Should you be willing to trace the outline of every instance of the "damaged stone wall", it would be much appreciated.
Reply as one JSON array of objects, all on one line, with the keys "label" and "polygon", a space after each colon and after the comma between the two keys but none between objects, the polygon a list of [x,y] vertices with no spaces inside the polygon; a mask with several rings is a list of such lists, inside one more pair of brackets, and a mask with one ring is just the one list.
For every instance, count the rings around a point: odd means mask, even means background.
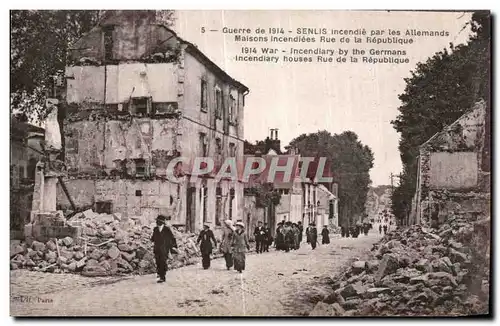
[{"label": "damaged stone wall", "polygon": [[[415,200],[416,204],[416,210],[415,223],[427,225],[432,224],[439,225],[450,212],[459,210],[481,214],[489,214],[489,187],[485,187],[485,183],[489,184],[489,172],[482,171],[485,122],[486,105],[485,101],[479,101],[471,110],[441,132],[435,135],[420,147],[419,167],[417,188]],[[471,200],[478,204],[472,206],[466,203]]]},{"label": "damaged stone wall", "polygon": [[100,172],[109,175],[125,173],[129,175],[136,175],[137,171],[135,170],[136,160],[145,160],[146,166],[155,166],[154,172],[150,170],[150,175],[165,175],[167,166],[171,159],[177,156],[176,145],[177,136],[176,132],[178,120],[174,119],[135,118],[129,117],[123,120],[83,120],[66,123],[64,128],[66,148],[66,164],[71,176],[86,174],[93,175]]},{"label": "damaged stone wall", "polygon": [[[243,163],[243,86],[228,76],[191,44],[177,37],[173,31],[155,24],[155,11],[114,11],[107,13],[98,26],[76,43],[70,53],[70,66],[66,70],[68,85],[66,100],[68,108],[64,126],[66,149],[65,153],[69,176],[67,182],[70,194],[79,208],[105,201],[111,201],[113,210],[130,216],[138,214],[150,217],[173,211],[172,200],[179,203],[173,223],[187,226],[192,232],[201,229],[204,221],[215,222],[217,189],[221,189],[222,197],[228,197],[230,189],[234,189],[234,199],[231,204],[232,220],[243,219],[243,186],[241,182],[223,181],[218,185],[210,178],[191,184],[188,179],[194,158],[205,155],[218,158],[221,163],[227,156],[235,156],[239,164]],[[172,159],[179,156],[192,160],[183,164],[186,178],[178,184],[166,180],[166,168]],[[133,111],[134,100],[148,99],[147,113]],[[206,81],[207,106],[201,110],[201,79]],[[216,89],[221,89],[223,96],[220,116],[216,115]],[[230,94],[235,98],[234,110],[236,119],[229,120]],[[58,196],[60,206],[68,207],[69,203],[60,190]],[[158,115],[158,105],[169,104],[168,110]],[[192,203],[188,208],[188,192],[194,187]],[[222,215],[229,216],[229,203],[225,203]],[[206,139],[206,154],[203,150],[202,134]]]},{"label": "damaged stone wall", "polygon": [[153,102],[177,102],[177,84],[178,80],[177,71],[177,65],[173,63],[120,63],[120,64],[101,66],[72,66],[66,68],[66,75],[68,79],[67,86],[67,103],[80,103],[84,102],[114,104],[128,102],[131,97],[151,96]]},{"label": "damaged stone wall", "polygon": [[82,38],[74,44],[70,51],[69,59],[74,63],[78,63],[91,61],[96,62],[101,62],[105,60],[106,49],[105,42],[103,42],[103,34],[106,29],[111,29],[112,40],[111,57],[106,59],[118,60],[122,61],[143,58],[149,54],[163,52],[167,49],[174,49],[178,47],[179,41],[173,37],[173,32],[164,27],[156,24],[156,11],[149,11],[114,10],[106,12],[100,23]]}]

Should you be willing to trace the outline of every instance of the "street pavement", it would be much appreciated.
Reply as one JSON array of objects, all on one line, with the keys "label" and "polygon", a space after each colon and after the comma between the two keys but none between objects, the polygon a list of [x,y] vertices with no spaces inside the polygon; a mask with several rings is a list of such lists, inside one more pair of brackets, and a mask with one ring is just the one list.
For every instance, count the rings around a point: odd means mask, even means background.
[{"label": "street pavement", "polygon": [[287,253],[277,252],[272,247],[269,253],[247,255],[247,269],[241,274],[233,270],[227,271],[223,259],[213,260],[210,270],[203,270],[200,263],[169,271],[165,283],[156,284],[156,275],[149,275],[125,277],[87,278],[79,275],[42,273],[16,270],[11,272],[11,294],[10,299],[12,316],[290,316],[305,315],[314,307],[314,303],[328,294],[327,278],[332,277],[353,260],[365,258],[374,243],[381,238],[377,230],[372,230],[368,236],[360,235],[357,239],[345,238],[335,235],[329,245],[321,245],[313,251],[309,245],[302,243],[300,250]]}]

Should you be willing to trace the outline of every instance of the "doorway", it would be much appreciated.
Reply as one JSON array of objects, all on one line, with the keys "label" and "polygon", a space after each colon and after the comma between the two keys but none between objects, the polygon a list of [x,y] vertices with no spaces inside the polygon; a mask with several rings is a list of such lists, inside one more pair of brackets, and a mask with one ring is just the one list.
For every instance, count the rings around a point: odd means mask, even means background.
[{"label": "doorway", "polygon": [[186,230],[189,232],[195,232],[196,209],[196,187],[189,187],[186,192]]}]

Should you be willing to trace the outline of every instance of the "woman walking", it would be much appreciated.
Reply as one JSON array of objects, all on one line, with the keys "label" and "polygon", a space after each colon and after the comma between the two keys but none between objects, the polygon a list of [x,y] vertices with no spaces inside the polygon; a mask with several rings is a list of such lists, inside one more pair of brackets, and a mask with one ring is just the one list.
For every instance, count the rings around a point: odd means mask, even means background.
[{"label": "woman walking", "polygon": [[[209,223],[205,223],[204,228],[201,232],[197,240],[197,244],[201,243],[200,248],[202,255],[202,265],[204,269],[209,269],[211,262],[211,258],[210,256],[214,247],[216,247],[217,243],[213,233],[210,227]],[[211,245],[213,240],[213,246]]]},{"label": "woman walking", "polygon": [[232,246],[233,237],[235,230],[235,229],[233,225],[232,220],[227,220],[223,223],[225,224],[225,228],[224,228],[220,247],[220,251],[223,253],[226,264],[226,267],[228,271],[233,265],[232,248]]},{"label": "woman walking", "polygon": [[283,228],[283,223],[281,222],[277,224],[279,225],[278,226],[276,230],[275,242],[275,246],[277,251],[283,250],[284,246],[284,238],[282,230]]},{"label": "woman walking", "polygon": [[244,230],[245,226],[242,222],[236,222],[236,230],[233,235],[233,243],[232,241],[233,253],[234,267],[238,272],[242,273],[243,270],[245,270],[245,256],[246,250],[251,250],[248,242],[248,238]]}]

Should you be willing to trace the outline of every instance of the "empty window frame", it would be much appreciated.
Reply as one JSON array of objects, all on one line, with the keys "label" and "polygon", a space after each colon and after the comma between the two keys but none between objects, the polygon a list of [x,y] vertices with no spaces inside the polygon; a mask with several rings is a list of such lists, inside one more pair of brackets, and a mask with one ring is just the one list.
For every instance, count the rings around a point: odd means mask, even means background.
[{"label": "empty window frame", "polygon": [[221,187],[217,187],[216,190],[216,194],[215,199],[216,203],[215,208],[216,206],[215,218],[215,222],[217,226],[220,226],[221,225],[222,213],[222,189]]},{"label": "empty window frame", "polygon": [[207,157],[208,153],[208,139],[206,134],[205,133],[201,133],[199,134],[200,144],[200,155],[203,157]]},{"label": "empty window frame", "polygon": [[137,177],[141,177],[146,176],[146,163],[144,159],[135,159],[135,165],[136,175]]},{"label": "empty window frame", "polygon": [[233,218],[233,204],[235,197],[235,191],[232,187],[232,189],[230,189],[229,198],[229,219],[232,220]]},{"label": "empty window frame", "polygon": [[222,119],[223,103],[223,94],[222,90],[218,87],[216,87],[215,94],[215,111],[216,119]]},{"label": "empty window frame", "polygon": [[206,112],[208,108],[208,87],[207,82],[206,80],[202,78],[201,81],[201,95],[200,102],[201,110]]},{"label": "empty window frame", "polygon": [[139,97],[137,98],[133,98],[131,99],[130,108],[130,112],[133,114],[137,115],[141,115],[143,116],[149,114],[151,110],[151,99],[146,97]]},{"label": "empty window frame", "polygon": [[114,26],[105,26],[103,30],[104,36],[104,59],[107,60],[112,60],[113,58],[113,36]]},{"label": "empty window frame", "polygon": [[232,93],[231,95],[230,93],[229,109],[228,114],[228,118],[230,123],[234,123],[236,119],[236,100]]},{"label": "empty window frame", "polygon": [[230,157],[236,157],[236,145],[234,143],[230,143],[229,146],[229,153]]}]

